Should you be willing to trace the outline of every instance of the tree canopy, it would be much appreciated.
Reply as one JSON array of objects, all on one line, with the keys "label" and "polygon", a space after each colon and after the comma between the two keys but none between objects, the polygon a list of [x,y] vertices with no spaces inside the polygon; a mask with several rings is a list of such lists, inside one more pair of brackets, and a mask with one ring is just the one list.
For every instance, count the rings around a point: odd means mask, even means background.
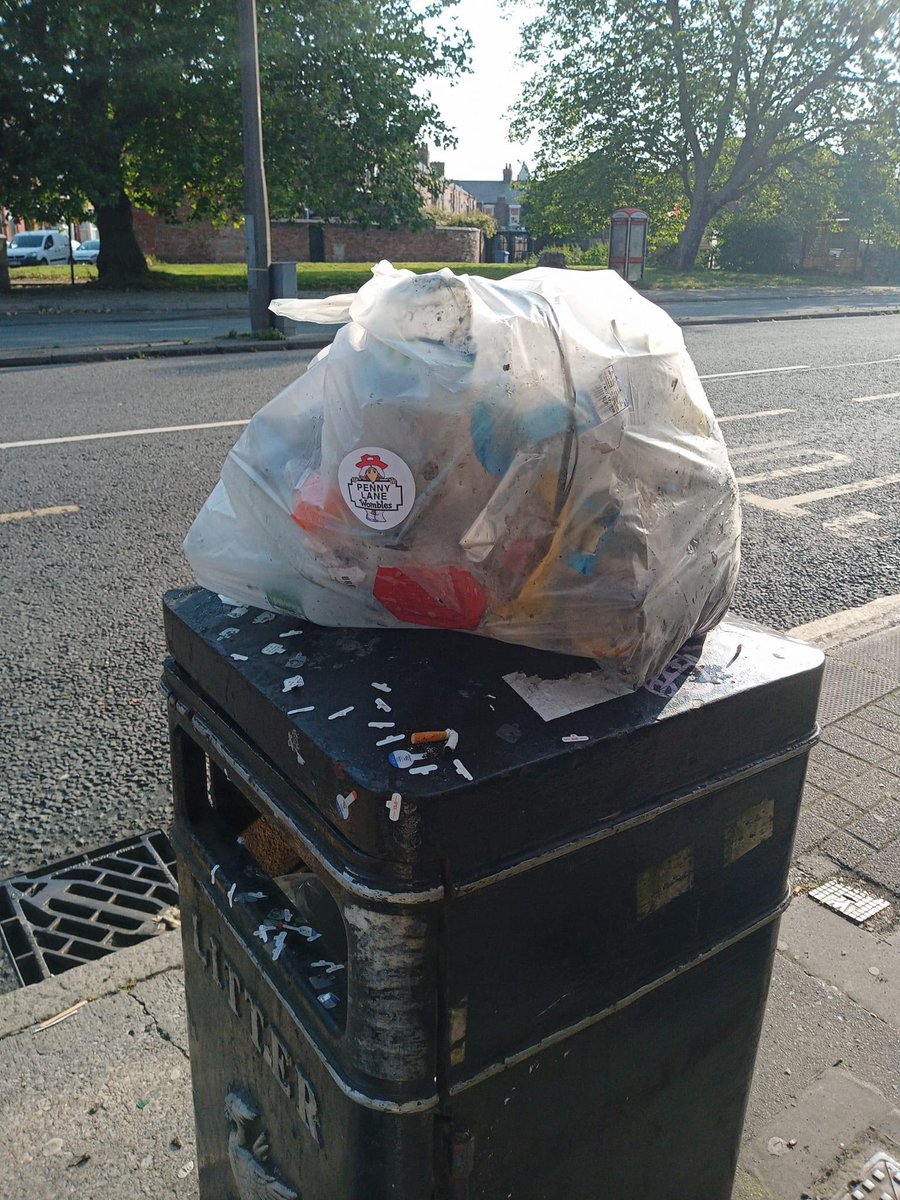
[{"label": "tree canopy", "polygon": [[900,0],[546,0],[539,15],[523,28],[521,57],[538,69],[523,91],[514,130],[520,136],[537,130],[541,140],[538,177],[593,159],[608,180],[676,178],[690,209],[678,246],[677,265],[691,267],[709,220],[790,165],[807,162],[823,146],[839,153],[861,128],[875,128],[896,106],[900,36]]},{"label": "tree canopy", "polygon": [[[242,211],[239,54],[236,11],[231,0],[83,0],[74,6],[61,0],[0,0],[0,177],[3,202],[18,214],[54,220],[93,207],[101,234],[100,278],[113,284],[139,278],[147,268],[131,229],[132,203],[172,217],[185,211],[219,220]],[[418,79],[465,69],[468,37],[439,22],[444,6],[439,0],[426,7],[408,0],[284,0],[257,6],[264,135],[272,214],[289,218],[310,210],[351,222],[398,224],[419,213],[421,169],[415,146],[425,140],[446,145],[451,139],[432,102],[415,91]]]}]

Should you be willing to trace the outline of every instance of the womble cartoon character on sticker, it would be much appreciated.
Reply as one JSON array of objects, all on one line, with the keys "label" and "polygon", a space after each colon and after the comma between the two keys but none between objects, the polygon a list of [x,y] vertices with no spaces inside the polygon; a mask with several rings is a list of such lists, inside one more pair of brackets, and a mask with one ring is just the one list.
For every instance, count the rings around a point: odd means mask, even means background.
[{"label": "womble cartoon character on sticker", "polygon": [[355,465],[359,473],[352,476],[347,484],[350,504],[355,508],[364,511],[366,522],[386,524],[385,512],[397,512],[403,505],[403,489],[395,477],[384,475],[390,467],[377,453],[364,453]]}]

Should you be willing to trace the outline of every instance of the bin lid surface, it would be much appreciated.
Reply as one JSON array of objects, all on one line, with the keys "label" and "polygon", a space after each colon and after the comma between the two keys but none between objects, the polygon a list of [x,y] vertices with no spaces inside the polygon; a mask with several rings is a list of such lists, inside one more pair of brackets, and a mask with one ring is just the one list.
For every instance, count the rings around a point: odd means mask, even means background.
[{"label": "bin lid surface", "polygon": [[[298,822],[313,812],[330,827],[341,853],[357,853],[382,873],[427,882],[450,870],[465,876],[495,868],[512,856],[540,852],[686,789],[697,788],[807,747],[816,730],[816,711],[824,657],[819,650],[747,622],[729,621],[683,648],[659,679],[633,692],[598,704],[605,691],[590,660],[558,655],[456,632],[329,628],[225,601],[203,588],[169,591],[164,600],[165,631],[171,656],[166,675],[170,685],[180,679],[247,739],[295,787]],[[446,741],[413,744],[411,734],[454,730],[455,748]]]}]

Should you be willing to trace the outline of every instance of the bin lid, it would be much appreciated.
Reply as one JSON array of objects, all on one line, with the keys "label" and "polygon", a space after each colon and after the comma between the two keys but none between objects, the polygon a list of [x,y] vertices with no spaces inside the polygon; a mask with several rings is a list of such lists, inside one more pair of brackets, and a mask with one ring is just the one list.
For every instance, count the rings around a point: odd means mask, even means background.
[{"label": "bin lid", "polygon": [[298,827],[315,826],[327,852],[349,862],[357,873],[406,889],[475,878],[502,869],[504,863],[566,845],[629,813],[664,805],[680,792],[726,785],[731,777],[806,750],[816,733],[816,711],[824,657],[819,650],[748,622],[731,620],[684,647],[658,679],[637,690],[600,703],[607,691],[592,662],[455,632],[331,628],[235,604],[203,589],[169,591],[163,605],[169,660],[164,678],[177,695],[195,697],[275,768],[289,795],[285,806]]}]

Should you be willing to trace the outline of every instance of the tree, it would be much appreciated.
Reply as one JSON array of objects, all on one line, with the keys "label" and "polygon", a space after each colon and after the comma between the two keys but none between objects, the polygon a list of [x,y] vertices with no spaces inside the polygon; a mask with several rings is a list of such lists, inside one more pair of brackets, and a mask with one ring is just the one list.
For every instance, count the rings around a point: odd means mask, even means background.
[{"label": "tree", "polygon": [[[132,228],[132,203],[172,217],[183,213],[223,220],[242,211],[242,171],[237,23],[232,0],[84,0],[74,5],[58,0],[0,0],[0,94],[19,98],[4,119],[0,166],[7,205],[20,213],[53,219],[92,205],[100,233],[99,279],[110,286],[140,282],[148,270]],[[287,0],[259,6],[259,22],[264,124],[273,213],[292,215],[310,208],[345,220],[400,222],[418,209],[416,142],[450,140],[432,103],[412,93],[418,76],[451,73],[465,67],[467,38],[436,24],[443,4],[413,8],[412,0]]]},{"label": "tree", "polygon": [[692,266],[708,223],[718,212],[745,196],[787,164],[804,162],[818,147],[836,144],[855,124],[890,110],[897,100],[900,0],[655,0],[546,0],[540,14],[523,28],[521,57],[539,68],[524,88],[514,132],[520,136],[537,129],[542,141],[539,170],[600,153],[609,169],[679,177],[691,209],[679,242],[676,266]]},{"label": "tree", "polygon": [[866,239],[867,248],[870,240],[892,247],[900,246],[900,110],[895,107],[878,125],[856,127],[846,141],[836,166],[836,205],[849,219],[853,229]]},{"label": "tree", "polygon": [[600,152],[594,152],[558,170],[534,177],[526,184],[523,205],[523,219],[530,232],[540,239],[572,240],[583,243],[608,229],[610,213],[617,207],[637,205],[650,213],[650,250],[654,252],[677,241],[684,223],[682,213],[686,207],[683,187],[677,176],[643,173],[611,162]]}]

